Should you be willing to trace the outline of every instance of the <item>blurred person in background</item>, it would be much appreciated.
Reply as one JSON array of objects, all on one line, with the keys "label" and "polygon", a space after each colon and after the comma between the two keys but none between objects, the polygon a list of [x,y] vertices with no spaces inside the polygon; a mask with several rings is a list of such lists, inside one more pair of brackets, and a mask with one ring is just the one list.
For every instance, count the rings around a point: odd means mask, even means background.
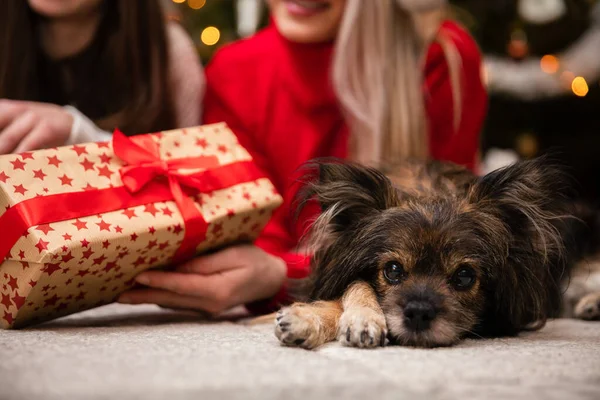
[{"label": "blurred person in background", "polygon": [[192,41],[182,27],[166,20],[158,0],[132,1],[104,0],[2,0],[0,4],[0,154],[86,142],[110,140],[111,132],[117,127],[129,135],[197,125],[201,122],[198,104],[203,95],[204,83],[200,62]]},{"label": "blurred person in background", "polygon": [[487,98],[480,76],[480,53],[470,34],[446,17],[445,0],[268,0],[272,20],[270,25],[252,37],[227,46],[218,51],[207,68],[207,90],[204,102],[204,123],[226,121],[285,198],[285,203],[274,216],[254,246],[237,246],[185,263],[172,272],[152,271],[139,275],[138,282],[148,287],[125,293],[119,300],[124,303],[153,303],[168,307],[197,309],[217,313],[242,303],[254,313],[266,312],[289,300],[286,291],[286,278],[302,278],[308,274],[309,259],[298,247],[305,225],[293,222],[292,201],[294,190],[287,190],[297,169],[312,158],[332,156],[377,166],[407,158],[448,160],[476,170],[478,162],[479,134],[486,114]]}]

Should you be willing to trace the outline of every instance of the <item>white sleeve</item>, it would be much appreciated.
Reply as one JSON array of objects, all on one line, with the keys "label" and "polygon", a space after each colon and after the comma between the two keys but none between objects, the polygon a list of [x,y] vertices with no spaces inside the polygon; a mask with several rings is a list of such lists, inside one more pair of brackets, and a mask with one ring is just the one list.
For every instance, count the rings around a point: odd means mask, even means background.
[{"label": "white sleeve", "polygon": [[71,106],[64,106],[65,110],[71,114],[73,118],[73,123],[70,135],[65,145],[70,145],[95,142],[101,142],[110,141],[112,137],[112,133],[103,130],[96,126],[93,122],[77,109]]}]

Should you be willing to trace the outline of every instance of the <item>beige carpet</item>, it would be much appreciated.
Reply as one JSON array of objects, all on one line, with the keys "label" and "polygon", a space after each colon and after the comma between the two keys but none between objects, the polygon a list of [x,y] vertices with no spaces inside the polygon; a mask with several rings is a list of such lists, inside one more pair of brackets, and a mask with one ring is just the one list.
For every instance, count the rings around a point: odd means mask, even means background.
[{"label": "beige carpet", "polygon": [[269,326],[242,326],[231,323],[204,323],[189,314],[166,311],[147,306],[133,307],[114,305],[83,313],[33,329],[21,331],[0,331],[0,400],[109,399],[119,400],[188,399],[327,399],[507,399],[600,399],[600,323],[560,320],[552,322],[542,331],[504,340],[469,340],[456,347],[430,350],[393,347],[376,350],[355,350],[331,344],[315,352],[279,347]]}]

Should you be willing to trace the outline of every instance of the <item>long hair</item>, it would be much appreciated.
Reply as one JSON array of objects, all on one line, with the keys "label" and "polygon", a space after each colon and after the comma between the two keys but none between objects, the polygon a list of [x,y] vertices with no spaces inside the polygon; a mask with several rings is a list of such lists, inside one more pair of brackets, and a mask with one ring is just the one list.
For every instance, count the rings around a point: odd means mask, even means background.
[{"label": "long hair", "polygon": [[[128,134],[143,133],[172,128],[175,120],[168,80],[168,48],[166,32],[166,20],[158,0],[133,1],[105,0],[102,9],[103,15],[94,40],[102,44],[94,50],[100,52],[95,58],[101,61],[93,65],[89,75],[95,82],[73,82],[78,88],[93,84],[97,87],[107,86],[118,89],[115,94],[94,96],[82,95],[68,101],[75,101],[83,112],[93,108],[109,109],[119,107],[110,115],[104,115],[100,118],[92,118],[103,129],[111,130],[117,125]],[[39,79],[40,61],[43,57],[39,39],[39,25],[43,18],[33,12],[25,0],[2,0],[0,4],[0,98],[34,101],[43,101],[42,94],[44,82]]]},{"label": "long hair", "polygon": [[[348,0],[336,44],[333,66],[333,81],[336,92],[351,127],[351,155],[354,160],[368,164],[392,162],[407,158],[428,159],[429,152],[422,71],[427,49],[431,43],[419,35],[412,15],[398,4],[398,0],[380,0],[374,1]],[[454,114],[460,116],[459,66],[460,58],[451,40],[440,32],[433,40],[441,44],[450,68],[450,75],[454,96]],[[455,117],[455,128],[459,121]]]}]

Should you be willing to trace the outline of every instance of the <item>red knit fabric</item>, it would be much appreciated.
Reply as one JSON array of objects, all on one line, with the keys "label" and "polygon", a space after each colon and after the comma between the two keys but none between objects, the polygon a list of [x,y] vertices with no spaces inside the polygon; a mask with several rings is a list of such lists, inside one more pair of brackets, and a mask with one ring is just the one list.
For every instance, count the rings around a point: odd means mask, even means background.
[{"label": "red knit fabric", "polygon": [[[226,46],[219,50],[206,68],[207,89],[204,101],[204,123],[213,123],[225,121],[238,137],[241,144],[249,150],[258,165],[265,171],[279,191],[284,195],[285,203],[275,214],[256,243],[261,248],[284,259],[288,266],[288,278],[303,278],[309,273],[309,258],[293,252],[300,238],[304,225],[295,222],[291,203],[293,198],[292,181],[298,170],[306,161],[318,157],[346,157],[348,148],[348,131],[331,85],[330,72],[333,43],[304,45],[285,41],[272,24],[252,37]],[[424,73],[424,92],[430,139],[431,154],[435,159],[453,161],[473,169],[478,161],[479,134],[487,107],[487,97],[480,78],[480,52],[469,34],[452,22],[445,22],[442,27],[454,43],[461,57],[462,111],[460,127],[456,133],[453,127],[454,119],[452,90],[447,62],[440,44],[434,44],[429,48]],[[275,298],[248,306],[254,312],[265,312],[287,301],[284,287]]]}]

